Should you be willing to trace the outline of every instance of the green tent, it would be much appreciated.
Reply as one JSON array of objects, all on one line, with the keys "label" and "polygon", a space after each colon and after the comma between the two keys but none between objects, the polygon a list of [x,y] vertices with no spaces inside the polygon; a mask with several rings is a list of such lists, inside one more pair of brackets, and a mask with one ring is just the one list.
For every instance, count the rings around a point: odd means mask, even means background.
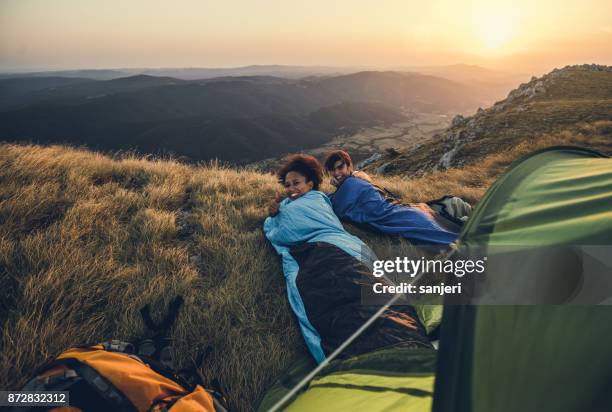
[{"label": "green tent", "polygon": [[[612,411],[612,313],[610,257],[612,253],[612,161],[593,151],[571,147],[555,147],[536,152],[514,163],[491,187],[477,206],[460,236],[460,253],[485,255],[489,258],[486,276],[471,283],[463,305],[445,305],[440,334],[440,350],[390,348],[344,360],[334,360],[282,409],[290,411],[484,411]],[[316,365],[305,357],[295,363],[277,379],[260,403],[259,410],[268,410]]]}]

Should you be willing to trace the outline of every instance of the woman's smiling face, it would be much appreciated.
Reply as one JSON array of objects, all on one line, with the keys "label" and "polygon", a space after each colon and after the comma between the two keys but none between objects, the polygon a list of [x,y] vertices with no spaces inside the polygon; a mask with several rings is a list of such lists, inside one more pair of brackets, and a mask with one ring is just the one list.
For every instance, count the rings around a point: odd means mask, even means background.
[{"label": "woman's smiling face", "polygon": [[291,171],[286,174],[284,181],[284,184],[287,195],[292,200],[296,199],[302,195],[313,189],[314,185],[312,181],[308,181],[305,176],[295,171]]}]

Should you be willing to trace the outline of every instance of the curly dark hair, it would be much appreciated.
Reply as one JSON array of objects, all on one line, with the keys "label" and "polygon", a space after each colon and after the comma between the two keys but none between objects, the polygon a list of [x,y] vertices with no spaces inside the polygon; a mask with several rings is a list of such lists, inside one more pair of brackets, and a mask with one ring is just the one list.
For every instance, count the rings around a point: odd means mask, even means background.
[{"label": "curly dark hair", "polygon": [[327,154],[327,156],[324,162],[324,166],[327,171],[332,171],[334,168],[334,164],[339,160],[343,161],[348,167],[352,167],[352,160],[350,156],[346,151],[342,150],[336,150]]},{"label": "curly dark hair", "polygon": [[315,157],[304,154],[295,154],[288,157],[286,163],[278,170],[277,174],[279,181],[279,183],[284,184],[286,175],[292,171],[299,173],[306,177],[307,181],[313,182],[313,189],[318,190],[323,178],[323,169],[319,161]]}]

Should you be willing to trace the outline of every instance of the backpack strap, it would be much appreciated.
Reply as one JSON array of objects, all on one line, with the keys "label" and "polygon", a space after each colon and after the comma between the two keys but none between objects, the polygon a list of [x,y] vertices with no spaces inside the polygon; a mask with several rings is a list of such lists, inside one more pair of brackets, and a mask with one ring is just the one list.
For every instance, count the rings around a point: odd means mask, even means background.
[{"label": "backpack strap", "polygon": [[[47,364],[46,369],[25,384],[22,390],[29,391],[70,391],[70,406],[89,412],[102,412],[112,410],[122,412],[139,412],[133,403],[105,377],[93,368],[75,359],[65,358],[56,360]],[[19,407],[18,411],[41,411],[39,407],[25,409]]]},{"label": "backpack strap", "polygon": [[[134,404],[104,376],[95,369],[84,363],[72,358],[65,358],[57,361],[58,363],[70,367],[82,381],[97,394],[99,398],[103,399],[112,410],[131,412],[139,412]],[[90,397],[82,397],[84,402],[82,409],[89,411],[92,407],[93,399],[87,399]],[[74,397],[75,396],[71,396],[71,404]]]}]

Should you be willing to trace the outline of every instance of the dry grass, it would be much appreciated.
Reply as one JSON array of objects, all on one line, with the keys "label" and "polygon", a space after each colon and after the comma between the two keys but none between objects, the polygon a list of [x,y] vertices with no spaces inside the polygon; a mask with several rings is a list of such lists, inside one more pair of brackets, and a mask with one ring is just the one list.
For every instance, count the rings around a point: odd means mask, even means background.
[{"label": "dry grass", "polygon": [[[141,307],[151,303],[153,316],[160,317],[174,296],[181,294],[186,301],[172,333],[180,366],[187,366],[206,346],[214,347],[201,370],[208,379],[218,378],[229,396],[232,410],[250,410],[266,386],[296,354],[306,350],[287,302],[284,282],[278,257],[265,239],[261,229],[269,201],[279,186],[272,175],[226,169],[217,165],[194,167],[171,161],[155,161],[132,157],[116,160],[92,152],[57,146],[46,147],[3,144],[0,148],[0,277],[3,287],[0,316],[1,321],[0,387],[18,389],[43,361],[74,345],[111,339],[133,340],[147,335],[139,311]],[[379,254],[399,242],[352,228],[355,232],[368,239]]]},{"label": "dry grass", "polygon": [[579,124],[574,128],[557,133],[541,135],[536,139],[530,139],[517,142],[512,146],[498,152],[484,156],[477,162],[461,168],[453,168],[443,171],[428,173],[419,177],[407,178],[403,176],[373,176],[375,181],[392,191],[401,195],[404,200],[413,202],[430,200],[449,194],[459,196],[471,203],[476,203],[493,182],[513,161],[534,151],[552,146],[563,145],[581,146],[593,149],[612,156],[612,141],[609,134],[612,129],[612,121],[599,121],[592,123],[585,123]]},{"label": "dry grass", "polygon": [[230,171],[215,167],[190,167],[171,161],[150,161],[132,158],[115,161],[94,153],[55,146],[50,147],[2,145],[0,159],[0,275],[3,286],[1,320],[0,388],[17,388],[46,359],[73,345],[113,338],[129,340],[146,334],[138,309],[152,303],[153,316],[160,314],[175,295],[182,294],[186,302],[173,331],[179,363],[184,366],[209,344],[214,348],[202,371],[209,378],[218,377],[230,395],[233,410],[247,410],[264,387],[296,352],[303,350],[300,338],[287,304],[280,267],[261,230],[267,200],[277,186],[272,176]]},{"label": "dry grass", "polygon": [[[297,326],[288,305],[279,259],[265,239],[261,229],[269,199],[279,187],[272,175],[226,169],[217,165],[193,167],[170,160],[160,161],[129,157],[116,160],[91,152],[58,146],[4,145],[0,145],[0,280],[3,286],[0,304],[0,347],[0,387],[17,389],[45,359],[75,345],[114,338],[128,340],[144,336],[146,331],[138,309],[150,303],[154,317],[161,315],[174,296],[182,294],[186,302],[172,332],[180,366],[187,366],[207,345],[214,348],[201,370],[208,379],[218,378],[226,389],[232,410],[250,410],[266,386],[296,354],[305,351]],[[486,157],[479,165],[430,174],[416,179],[376,178],[378,183],[401,194],[405,201],[425,201],[451,192],[474,203],[510,161],[541,146],[569,142],[580,143],[579,136],[546,136],[536,142],[524,142],[505,152]],[[397,249],[409,254],[413,250],[407,243],[348,226],[349,230],[361,237],[382,257]]]}]

